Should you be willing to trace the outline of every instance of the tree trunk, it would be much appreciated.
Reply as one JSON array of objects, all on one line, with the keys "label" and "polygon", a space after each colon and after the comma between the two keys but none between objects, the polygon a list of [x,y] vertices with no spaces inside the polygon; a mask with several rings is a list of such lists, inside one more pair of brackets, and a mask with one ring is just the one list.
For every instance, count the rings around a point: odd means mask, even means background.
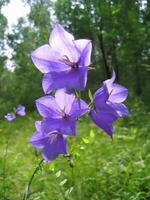
[{"label": "tree trunk", "polygon": [[136,94],[137,96],[141,96],[142,91],[141,88],[141,76],[139,67],[138,62],[135,69],[136,70],[135,75],[136,73]]},{"label": "tree trunk", "polygon": [[115,70],[116,76],[116,80],[119,84],[119,77],[120,79],[119,74],[119,65],[116,53],[116,48],[115,41],[113,41],[113,45],[112,58],[112,62]]},{"label": "tree trunk", "polygon": [[106,76],[108,78],[110,78],[111,74],[110,75],[110,70],[107,60],[105,49],[103,35],[102,30],[103,32],[103,26],[102,21],[101,19],[100,26],[100,34],[98,36],[100,47],[102,54],[104,65]]}]

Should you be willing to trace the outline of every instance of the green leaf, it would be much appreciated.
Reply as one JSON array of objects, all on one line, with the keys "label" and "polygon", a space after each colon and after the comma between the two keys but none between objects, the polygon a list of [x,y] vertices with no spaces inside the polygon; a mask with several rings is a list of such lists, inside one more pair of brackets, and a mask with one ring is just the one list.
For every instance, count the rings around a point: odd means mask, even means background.
[{"label": "green leaf", "polygon": [[90,131],[90,137],[93,138],[95,137],[95,134],[92,128]]},{"label": "green leaf", "polygon": [[81,98],[81,92],[76,90],[75,89],[75,94],[77,98]]},{"label": "green leaf", "polygon": [[56,174],[55,174],[57,178],[60,177],[61,173],[60,169]]},{"label": "green leaf", "polygon": [[63,179],[65,180],[61,181],[59,185],[62,186],[67,182],[67,179]]},{"label": "green leaf", "polygon": [[113,7],[112,12],[113,15],[119,12],[120,11],[120,7]]},{"label": "green leaf", "polygon": [[49,163],[48,168],[52,171],[56,170],[55,169],[55,167],[54,163]]},{"label": "green leaf", "polygon": [[93,96],[90,89],[89,88],[88,94],[89,98],[91,101],[92,103],[93,100]]},{"label": "green leaf", "polygon": [[83,146],[81,146],[80,149],[83,150],[86,148]]},{"label": "green leaf", "polygon": [[83,142],[86,144],[90,143],[88,142],[90,141],[86,138],[82,138]]},{"label": "green leaf", "polygon": [[68,197],[71,192],[73,191],[73,187],[69,188],[67,191],[66,189],[65,196],[66,197]]}]

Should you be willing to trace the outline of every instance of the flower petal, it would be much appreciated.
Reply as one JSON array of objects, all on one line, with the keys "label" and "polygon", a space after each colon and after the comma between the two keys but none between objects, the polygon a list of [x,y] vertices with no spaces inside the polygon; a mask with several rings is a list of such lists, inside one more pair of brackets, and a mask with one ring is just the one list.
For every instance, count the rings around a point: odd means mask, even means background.
[{"label": "flower petal", "polygon": [[68,56],[70,61],[73,62],[77,62],[79,57],[78,51],[77,51],[73,42],[74,38],[73,35],[72,35],[66,31],[64,29],[60,24],[56,24],[54,28],[51,33],[49,40],[49,43],[52,48],[60,53],[61,53],[62,56]]},{"label": "flower petal", "polygon": [[29,141],[35,148],[41,149],[43,158],[44,158],[46,162],[48,162],[55,159],[59,154],[65,154],[67,153],[66,146],[66,137],[59,133],[55,131],[51,133],[43,136],[41,132],[35,132],[32,136]]},{"label": "flower petal", "polygon": [[79,62],[79,66],[89,66],[91,63],[91,59],[92,45],[91,41],[89,41],[86,46],[83,50],[80,57]]},{"label": "flower petal", "polygon": [[45,162],[49,162],[53,160],[60,154],[67,154],[66,139],[66,137],[61,134],[55,133],[50,135],[47,141],[47,143],[42,150],[42,155],[45,161]]},{"label": "flower petal", "polygon": [[71,109],[73,103],[75,99],[75,95],[70,93],[67,93],[65,89],[60,89],[56,91],[55,96],[56,103],[59,105],[60,109],[66,113],[67,115]]},{"label": "flower petal", "polygon": [[66,135],[75,135],[76,131],[76,121],[73,119],[69,118],[66,120],[62,118],[60,119],[45,118],[42,122],[42,130],[46,133],[48,133],[52,131],[57,130],[57,131],[62,133]]},{"label": "flower petal", "polygon": [[74,43],[77,49],[80,53],[81,55],[82,51],[83,51],[90,41],[91,40],[83,39],[77,39],[79,40],[75,40]]},{"label": "flower petal", "polygon": [[45,148],[43,147],[47,144],[48,138],[48,134],[47,136],[42,134],[41,132],[36,131],[31,137],[29,140],[30,143],[36,148],[40,149]]},{"label": "flower petal", "polygon": [[126,99],[128,95],[128,89],[118,84],[113,84],[110,88],[112,92],[111,93],[110,97],[109,98],[110,101],[116,103],[121,103],[126,100]]},{"label": "flower petal", "polygon": [[87,67],[84,67],[73,70],[69,70],[64,72],[59,73],[55,72],[48,73],[44,75],[43,81],[42,83],[43,89],[45,93],[45,94],[49,94],[52,90],[56,90],[62,88],[70,89],[74,88],[75,89],[84,90],[85,86],[86,86],[87,78]]},{"label": "flower petal", "polygon": [[117,120],[117,117],[115,115],[105,112],[101,111],[97,113],[93,112],[95,111],[93,109],[90,113],[90,116],[93,121],[96,125],[104,130],[108,135],[112,136],[114,131],[112,124],[113,122]]},{"label": "flower petal", "polygon": [[44,96],[46,97],[42,97],[36,100],[36,105],[39,112],[41,116],[45,117],[58,118],[60,117],[59,113],[60,109],[56,103],[55,100],[55,98],[51,96]]},{"label": "flower petal", "polygon": [[112,78],[105,81],[103,83],[107,88],[108,91],[110,95],[109,97],[109,101],[113,102],[114,103],[121,103],[126,100],[126,99],[128,95],[128,89],[118,84],[114,83],[113,83],[116,77],[114,70],[113,73]]},{"label": "flower petal", "polygon": [[103,103],[104,105],[107,101],[109,97],[109,94],[106,86],[104,85],[94,93],[94,103],[95,107],[102,108],[103,107]]},{"label": "flower petal", "polygon": [[42,132],[41,127],[41,121],[36,121],[35,123],[35,127],[38,132]]},{"label": "flower petal", "polygon": [[60,53],[59,53],[53,49],[48,45],[44,45],[38,48],[33,52],[32,51],[31,57],[33,62],[38,69],[43,73],[47,73],[51,71],[64,71],[70,68],[69,66],[62,63],[61,61],[61,57]]},{"label": "flower petal", "polygon": [[[116,78],[116,75],[114,70],[113,69],[112,77],[111,78],[104,81],[103,84],[106,84],[108,87],[109,90],[109,86],[112,85]],[[111,92],[110,89],[109,92]]]},{"label": "flower petal", "polygon": [[72,107],[69,114],[71,117],[76,119],[77,118],[78,118],[88,112],[89,112],[89,108],[87,104],[81,99],[75,99],[72,105]]},{"label": "flower petal", "polygon": [[110,103],[109,106],[113,108],[116,113],[117,113],[118,117],[122,117],[126,115],[130,115],[129,114],[128,108],[123,104],[121,103]]}]

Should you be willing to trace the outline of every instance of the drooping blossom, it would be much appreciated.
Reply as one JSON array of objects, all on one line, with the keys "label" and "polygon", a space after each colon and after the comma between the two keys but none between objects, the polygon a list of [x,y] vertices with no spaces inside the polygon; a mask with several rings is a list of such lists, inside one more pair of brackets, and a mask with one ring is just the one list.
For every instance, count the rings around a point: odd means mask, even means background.
[{"label": "drooping blossom", "polygon": [[60,24],[56,24],[53,29],[50,36],[49,40],[49,44],[45,44],[34,51],[31,55],[32,60],[35,65],[44,75],[42,84],[45,94],[49,93],[53,90],[64,88],[70,89],[73,88],[81,90],[84,90],[87,80],[87,75],[88,67],[91,62],[91,54],[92,46],[90,40],[84,39],[74,40],[73,35],[64,30],[64,29]]},{"label": "drooping blossom", "polygon": [[60,89],[56,91],[55,96],[56,97],[50,96],[48,96],[42,97],[37,100],[36,101],[36,105],[39,112],[43,118],[42,125],[44,132],[48,133],[49,131],[56,130],[64,134],[71,135],[75,135],[76,131],[76,119],[83,115],[87,112],[89,111],[88,106],[82,99],[75,98],[75,95],[71,93],[67,93],[65,89]]},{"label": "drooping blossom", "polygon": [[105,81],[103,83],[102,87],[95,92],[94,97],[94,105],[95,109],[90,112],[90,115],[95,124],[101,128],[108,134],[109,134],[111,137],[114,131],[113,128],[113,122],[117,120],[119,118],[124,116],[125,115],[129,115],[128,109],[127,108],[123,103],[126,99],[128,95],[128,90],[124,87],[118,84],[114,83],[113,83],[115,79],[115,72],[113,72],[112,78]]},{"label": "drooping blossom", "polygon": [[55,130],[51,132],[47,133],[44,133],[41,126],[41,121],[36,121],[35,123],[36,131],[31,137],[29,141],[34,147],[41,150],[43,158],[44,158],[45,162],[49,162],[53,160],[60,154],[67,154],[66,140],[66,136]]},{"label": "drooping blossom", "polygon": [[26,114],[25,110],[25,106],[21,105],[19,105],[16,110],[16,114],[17,114],[21,116],[25,116]]},{"label": "drooping blossom", "polygon": [[14,113],[8,113],[4,116],[7,121],[12,122],[16,117]]}]

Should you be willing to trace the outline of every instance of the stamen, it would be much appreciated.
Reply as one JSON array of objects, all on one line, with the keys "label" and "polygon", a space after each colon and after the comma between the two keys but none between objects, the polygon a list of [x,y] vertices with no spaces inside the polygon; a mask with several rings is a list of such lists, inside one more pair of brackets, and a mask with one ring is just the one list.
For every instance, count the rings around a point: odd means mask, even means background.
[{"label": "stamen", "polygon": [[69,115],[65,114],[63,117],[64,120],[68,120],[69,119]]},{"label": "stamen", "polygon": [[71,62],[68,56],[64,55],[62,59],[59,59],[59,61],[64,63],[65,64],[70,66],[74,69],[75,69],[79,66],[77,66],[77,63],[75,63]]},{"label": "stamen", "polygon": [[109,95],[110,96],[112,94],[113,90],[114,89],[112,89]]},{"label": "stamen", "polygon": [[51,133],[53,134],[49,135],[49,142],[50,144],[57,140],[57,139],[59,136],[59,134],[57,133]]},{"label": "stamen", "polygon": [[111,103],[114,103],[109,100],[107,100],[107,102],[113,104]]},{"label": "stamen", "polygon": [[69,114],[68,116],[65,112],[65,108],[64,106],[63,110],[57,111],[59,110],[56,110],[60,115],[63,119],[68,120],[69,118]]},{"label": "stamen", "polygon": [[[112,104],[113,102],[109,100],[109,98],[108,98],[107,102]],[[109,95],[109,96],[110,97],[113,91],[113,89],[112,89]]]}]

